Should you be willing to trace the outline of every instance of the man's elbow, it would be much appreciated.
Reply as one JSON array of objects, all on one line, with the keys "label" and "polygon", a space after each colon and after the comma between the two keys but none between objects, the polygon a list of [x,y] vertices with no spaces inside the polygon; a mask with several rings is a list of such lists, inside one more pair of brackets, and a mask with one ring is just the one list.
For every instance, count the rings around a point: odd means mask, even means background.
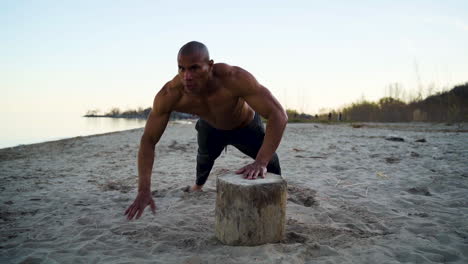
[{"label": "man's elbow", "polygon": [[288,121],[288,117],[285,111],[281,110],[277,111],[277,112],[275,116],[277,117],[275,119],[277,120],[278,124],[280,124],[283,129],[285,128]]},{"label": "man's elbow", "polygon": [[287,114],[284,110],[280,112],[282,112],[282,120],[285,127],[288,122],[288,116]]}]

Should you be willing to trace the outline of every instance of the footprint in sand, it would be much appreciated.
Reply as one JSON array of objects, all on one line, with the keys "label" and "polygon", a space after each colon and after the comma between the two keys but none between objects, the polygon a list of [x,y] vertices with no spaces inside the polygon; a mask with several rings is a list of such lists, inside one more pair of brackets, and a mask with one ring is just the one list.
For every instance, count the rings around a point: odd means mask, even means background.
[{"label": "footprint in sand", "polygon": [[420,186],[422,187],[414,187],[407,190],[407,192],[412,193],[410,194],[421,195],[428,196],[432,196],[432,195],[429,190],[428,187],[424,186]]},{"label": "footprint in sand", "polygon": [[288,185],[288,201],[307,207],[312,207],[310,206],[318,205],[318,202],[315,197],[316,197],[316,191],[311,189],[302,188],[297,186],[292,185]]}]

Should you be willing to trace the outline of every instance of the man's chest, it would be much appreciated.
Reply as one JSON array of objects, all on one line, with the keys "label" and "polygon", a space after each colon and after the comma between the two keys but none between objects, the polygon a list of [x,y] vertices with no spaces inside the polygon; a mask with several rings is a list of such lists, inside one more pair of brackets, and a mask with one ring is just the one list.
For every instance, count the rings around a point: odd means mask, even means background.
[{"label": "man's chest", "polygon": [[191,96],[183,95],[181,99],[176,106],[176,111],[184,112],[188,113],[195,114],[201,117],[213,117],[224,116],[235,111],[238,104],[240,98],[234,96],[228,92],[220,89],[220,90],[208,96]]}]

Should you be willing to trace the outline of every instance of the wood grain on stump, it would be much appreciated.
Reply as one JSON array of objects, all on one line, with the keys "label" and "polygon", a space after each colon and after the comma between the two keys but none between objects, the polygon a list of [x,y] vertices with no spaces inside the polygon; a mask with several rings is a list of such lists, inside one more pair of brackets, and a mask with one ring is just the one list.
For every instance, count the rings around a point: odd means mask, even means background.
[{"label": "wood grain on stump", "polygon": [[216,216],[215,229],[216,237],[223,243],[229,245],[236,245],[251,246],[277,242],[283,239],[285,227],[285,218],[287,195],[287,185],[285,180],[279,175],[268,173],[264,179],[260,178],[255,180],[251,180],[243,179],[243,175],[232,174],[228,174],[218,177],[217,182]]}]

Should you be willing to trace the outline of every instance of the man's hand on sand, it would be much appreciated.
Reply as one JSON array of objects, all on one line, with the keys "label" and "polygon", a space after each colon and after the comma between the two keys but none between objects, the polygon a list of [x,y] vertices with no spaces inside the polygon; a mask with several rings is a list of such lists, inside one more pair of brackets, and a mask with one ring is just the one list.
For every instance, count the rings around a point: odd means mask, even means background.
[{"label": "man's hand on sand", "polygon": [[237,174],[243,174],[244,178],[254,180],[259,176],[264,179],[267,172],[267,170],[266,165],[264,165],[259,162],[255,161],[256,162],[251,163],[236,171]]},{"label": "man's hand on sand", "polygon": [[126,214],[128,220],[132,220],[135,215],[136,215],[135,219],[139,219],[141,216],[146,206],[150,205],[152,211],[154,215],[156,211],[156,206],[154,201],[151,196],[151,192],[139,192],[134,202],[129,207],[125,212],[125,216]]}]

